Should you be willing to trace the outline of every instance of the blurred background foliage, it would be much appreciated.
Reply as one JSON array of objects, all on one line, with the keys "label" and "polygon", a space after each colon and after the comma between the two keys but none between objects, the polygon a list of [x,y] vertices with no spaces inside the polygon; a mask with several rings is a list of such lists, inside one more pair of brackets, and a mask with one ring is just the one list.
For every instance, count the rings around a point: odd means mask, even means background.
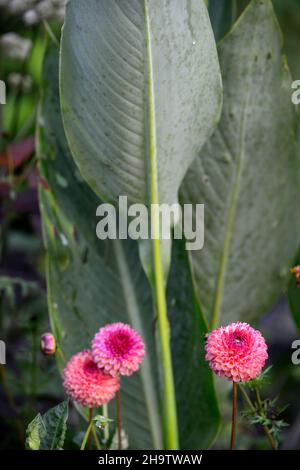
[{"label": "blurred background foliage", "polygon": [[[43,412],[65,399],[54,357],[42,356],[39,349],[40,335],[49,328],[44,270],[44,254],[37,194],[38,184],[45,184],[36,167],[34,136],[40,95],[41,75],[44,54],[48,41],[58,42],[64,14],[64,0],[0,0],[0,79],[7,83],[6,105],[0,105],[0,274],[0,339],[5,341],[7,348],[7,364],[0,367],[0,449],[24,448],[24,429],[38,412]],[[299,336],[290,314],[286,298],[284,294],[277,305],[261,319],[259,325],[270,346],[270,361],[273,365],[270,384],[265,387],[266,396],[280,396],[280,401],[291,404],[284,413],[284,418],[290,425],[284,432],[282,438],[282,448],[300,448],[300,368],[291,363],[291,342]],[[300,79],[300,0],[273,0],[283,33],[285,48],[293,78]],[[240,418],[240,424],[246,432],[240,433],[239,447],[245,449],[269,447],[260,429],[249,425],[245,419]],[[227,448],[231,407],[228,388],[223,383],[222,411],[225,420],[214,448]],[[219,36],[225,34],[233,17],[237,17],[248,2],[244,0],[216,0],[230,7],[230,15],[214,21],[219,21]],[[70,419],[71,425],[67,435],[67,448],[76,447],[78,429],[84,430],[84,424],[79,416],[73,412]]]}]

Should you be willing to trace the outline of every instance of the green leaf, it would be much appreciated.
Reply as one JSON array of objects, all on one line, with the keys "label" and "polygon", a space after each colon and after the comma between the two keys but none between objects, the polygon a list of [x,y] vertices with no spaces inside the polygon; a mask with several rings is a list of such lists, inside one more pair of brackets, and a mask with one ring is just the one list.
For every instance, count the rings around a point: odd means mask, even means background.
[{"label": "green leaf", "polygon": [[[122,404],[123,426],[128,435],[131,449],[162,448],[161,427],[161,413],[158,405],[160,385],[158,378],[161,368],[156,355],[156,346],[154,337],[155,325],[150,287],[139,262],[137,244],[129,240],[96,240],[93,222],[97,206],[100,202],[84,181],[78,182],[76,168],[66,144],[61,125],[56,84],[57,64],[57,55],[55,51],[47,56],[44,67],[45,84],[43,105],[41,110],[39,136],[39,152],[40,167],[49,184],[49,190],[40,189],[40,197],[44,229],[48,252],[48,287],[49,309],[53,330],[66,358],[84,348],[89,348],[91,339],[99,327],[114,321],[124,321],[138,329],[145,340],[147,355],[140,371],[122,382]],[[211,373],[203,361],[203,345],[206,328],[191,285],[191,277],[183,242],[176,243],[168,289],[168,306],[172,331],[172,353],[175,364],[175,376],[180,422],[181,446],[185,448],[196,448],[209,446],[216,433],[219,417],[213,389]],[[69,184],[61,186],[55,175],[58,171]],[[108,415],[115,418],[115,407],[113,402]]]},{"label": "green leaf", "polygon": [[45,434],[41,442],[41,450],[58,450],[62,449],[64,443],[67,427],[66,423],[68,418],[68,401],[64,401],[55,407],[52,408],[42,416],[43,421],[45,429]]},{"label": "green leaf", "polygon": [[[84,1],[74,0],[68,3],[62,38],[60,77],[62,111],[66,134],[73,155],[82,174],[95,193],[104,199],[117,204],[119,196],[128,196],[128,204],[139,203],[149,206],[165,203],[172,204],[177,202],[178,190],[186,171],[213,130],[219,117],[221,100],[221,80],[215,44],[206,7],[203,0],[165,0],[160,1],[146,0],[118,1],[92,0]],[[172,449],[178,448],[177,428],[172,368],[165,297],[165,275],[169,270],[171,241],[162,244],[159,217],[156,213],[152,219],[153,241],[141,244],[141,255],[142,263],[155,293],[162,368],[165,447]]]},{"label": "green leaf", "polygon": [[219,47],[219,55],[224,85],[224,104],[220,124],[209,142],[201,152],[185,179],[182,190],[182,202],[187,203],[205,203],[205,239],[203,251],[192,252],[192,261],[201,307],[211,327],[237,320],[251,321],[266,312],[279,296],[286,281],[289,267],[297,248],[299,228],[298,193],[298,179],[299,163],[295,149],[295,114],[291,99],[291,79],[285,59],[282,55],[282,39],[271,1],[267,0],[253,0]]},{"label": "green leaf", "polygon": [[[140,332],[146,343],[147,354],[140,371],[122,382],[123,424],[129,436],[130,446],[137,449],[162,448],[161,423],[158,401],[158,383],[156,367],[155,341],[152,333],[153,327],[153,308],[149,286],[139,261],[137,244],[129,240],[97,240],[95,233],[95,220],[96,208],[101,202],[83,180],[79,182],[76,168],[66,144],[59,111],[57,81],[57,55],[55,51],[47,57],[44,70],[46,78],[44,100],[40,118],[39,154],[41,169],[49,185],[49,190],[40,189],[40,201],[47,252],[47,275],[49,310],[53,329],[65,357],[69,359],[71,355],[85,348],[89,348],[92,337],[101,326],[116,321],[129,323]],[[68,183],[61,186],[55,176],[58,171]],[[108,415],[115,417],[115,407],[113,403]]]},{"label": "green leaf", "polygon": [[235,19],[236,15],[236,0],[209,0],[209,4],[208,9],[211,22],[215,37],[217,42],[227,34],[231,27]]},{"label": "green leaf", "polygon": [[189,265],[188,254],[185,248],[185,240],[174,242],[171,270],[167,288],[168,308],[171,330],[172,351],[178,414],[181,449],[204,449],[209,447],[214,440],[219,429],[220,421],[220,415],[214,389],[212,372],[204,358],[205,335],[208,331],[194,291],[192,277]]},{"label": "green leaf", "polygon": [[[210,136],[219,116],[221,97],[221,81],[215,44],[206,8],[202,0],[163,0],[159,2],[151,0],[138,0],[126,1],[112,0],[108,3],[104,0],[74,0],[68,3],[61,48],[61,95],[62,111],[67,138],[73,155],[83,176],[96,193],[104,199],[116,203],[119,195],[128,195],[128,203],[148,203],[155,179],[160,203],[176,203],[179,186],[189,166],[206,140]],[[157,175],[151,173],[151,150],[154,150]]]},{"label": "green leaf", "polygon": [[65,401],[50,410],[42,416],[39,413],[28,426],[26,433],[26,448],[29,450],[58,450],[62,449],[64,443],[66,431],[66,423],[68,416],[68,401]]},{"label": "green leaf", "polygon": [[39,413],[34,419],[28,426],[26,432],[26,441],[25,445],[27,450],[38,450],[40,449],[41,439],[43,438],[45,431],[44,423],[43,422],[42,417]]}]

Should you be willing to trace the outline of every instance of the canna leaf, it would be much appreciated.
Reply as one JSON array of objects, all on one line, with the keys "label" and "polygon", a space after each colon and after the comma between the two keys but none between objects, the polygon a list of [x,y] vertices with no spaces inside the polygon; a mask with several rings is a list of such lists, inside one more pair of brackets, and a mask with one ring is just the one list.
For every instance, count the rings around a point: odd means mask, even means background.
[{"label": "canna leaf", "polygon": [[[139,261],[137,244],[130,240],[97,240],[95,236],[95,213],[100,201],[84,181],[80,179],[66,142],[61,124],[56,78],[57,74],[57,51],[48,53],[44,66],[44,97],[41,109],[38,152],[40,168],[49,185],[49,189],[40,188],[40,199],[47,252],[48,272],[47,276],[49,309],[52,327],[60,347],[67,360],[73,354],[84,348],[90,347],[90,340],[101,325],[115,321],[124,321],[138,329],[146,342],[146,357],[140,372],[122,381],[123,427],[128,435],[130,448],[142,449],[163,448],[162,437],[162,420],[159,401],[161,366],[157,359],[155,337],[155,323],[151,290]],[[216,400],[213,389],[211,372],[201,360],[206,326],[196,301],[191,283],[191,275],[183,242],[176,242],[168,288],[168,308],[172,330],[172,355],[176,366],[174,370],[179,410],[181,448],[209,447],[218,429],[219,418]],[[113,402],[108,412],[110,417],[115,418],[115,407]],[[61,178],[56,178],[58,173],[64,178],[64,185],[60,184]]]},{"label": "canna leaf", "polygon": [[[79,175],[65,140],[60,113],[58,87],[58,55],[55,51],[48,54],[44,67],[45,84],[43,105],[41,110],[38,149],[41,170],[49,185],[49,190],[40,189],[40,199],[45,239],[48,254],[47,267],[47,275],[49,310],[53,330],[64,356],[69,359],[71,355],[85,348],[89,348],[92,337],[101,326],[116,321],[129,323],[140,332],[146,343],[147,354],[140,372],[125,380],[122,386],[123,424],[129,436],[130,447],[140,449],[162,448],[161,423],[158,402],[158,382],[156,368],[155,346],[152,332],[153,328],[153,310],[150,289],[140,263],[136,244],[130,240],[97,240],[95,219],[96,209],[101,202]],[[115,407],[113,403],[108,415],[114,417]],[[64,185],[60,184],[61,178],[57,179],[57,173],[64,179]]]},{"label": "canna leaf", "polygon": [[[74,0],[68,3],[65,23],[62,36],[60,80],[62,111],[67,138],[73,155],[83,176],[96,193],[104,199],[116,203],[119,195],[128,196],[128,203],[147,203],[154,184],[158,187],[158,202],[163,203],[176,203],[179,186],[187,169],[214,128],[220,111],[221,93],[221,81],[215,44],[206,7],[202,0],[109,0],[85,0]],[[150,158],[153,150],[157,175],[152,172]]]},{"label": "canna leaf", "polygon": [[282,40],[280,30],[270,0],[253,0],[225,39],[220,43],[219,54],[224,86],[224,106],[219,126],[189,171],[182,187],[182,203],[205,203],[205,241],[203,250],[190,253],[201,307],[211,327],[239,320],[250,321],[266,312],[277,299],[285,284],[289,267],[297,248],[299,228],[299,213],[297,209],[299,160],[296,155],[295,138],[295,111],[291,102],[291,78],[285,59],[282,55]]}]

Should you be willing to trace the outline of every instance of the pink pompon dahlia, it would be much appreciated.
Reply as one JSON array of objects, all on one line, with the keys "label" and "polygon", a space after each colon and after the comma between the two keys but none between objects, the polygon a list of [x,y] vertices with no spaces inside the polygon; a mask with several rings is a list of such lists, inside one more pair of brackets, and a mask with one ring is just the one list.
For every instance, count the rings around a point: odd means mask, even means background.
[{"label": "pink pompon dahlia", "polygon": [[211,369],[218,375],[226,378],[235,382],[251,380],[260,374],[268,356],[266,343],[263,337],[259,331],[254,329],[247,323],[238,322],[213,330],[208,336],[205,348],[206,352],[205,358],[209,363]]},{"label": "pink pompon dahlia", "polygon": [[72,356],[70,360],[65,367],[63,375],[63,384],[67,394],[70,398],[86,407],[98,407],[109,402],[114,396],[119,389],[119,381],[118,377],[113,377],[97,367],[93,360],[92,355],[90,350],[85,350]]},{"label": "pink pompon dahlia", "polygon": [[116,323],[110,324],[100,329],[93,339],[92,342],[92,352],[94,361],[96,362],[99,368],[103,368],[105,371],[113,376],[122,375],[126,375],[128,376],[138,370],[139,366],[142,362],[145,354],[145,347],[142,339],[136,331],[128,325],[120,322]]}]

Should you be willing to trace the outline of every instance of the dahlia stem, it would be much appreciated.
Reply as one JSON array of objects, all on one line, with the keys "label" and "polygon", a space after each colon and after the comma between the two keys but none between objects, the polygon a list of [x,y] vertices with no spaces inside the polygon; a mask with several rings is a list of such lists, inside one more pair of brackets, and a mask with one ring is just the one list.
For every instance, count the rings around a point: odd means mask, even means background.
[{"label": "dahlia stem", "polygon": [[97,432],[94,426],[92,426],[92,432],[94,440],[96,447],[97,450],[101,450],[101,447],[100,442],[97,435]]},{"label": "dahlia stem", "polygon": [[237,406],[237,386],[236,382],[233,382],[233,400],[232,417],[232,421],[231,440],[230,449],[233,450],[234,450],[235,446],[236,426]]},{"label": "dahlia stem", "polygon": [[[268,439],[272,449],[275,450],[277,450],[277,445],[274,439],[273,438],[271,433],[269,429],[266,425],[262,425],[262,427]],[[257,410],[256,409],[252,402],[247,393],[242,385],[240,385],[240,389],[244,398],[252,412],[254,412]],[[259,397],[260,399],[260,394]],[[261,403],[261,398],[260,401]]]},{"label": "dahlia stem", "polygon": [[[93,408],[89,408],[89,423],[92,424],[93,424],[93,420],[92,422],[93,416]],[[89,433],[88,440],[88,448],[91,449],[92,445],[92,435],[93,434]]]},{"label": "dahlia stem", "polygon": [[120,390],[118,390],[116,395],[117,401],[117,424],[118,442],[118,450],[122,450],[122,439],[121,434],[122,430],[122,426],[121,407],[121,395]]},{"label": "dahlia stem", "polygon": [[82,442],[80,450],[84,450],[87,442],[90,435],[91,429],[92,431],[93,422],[94,421],[90,420],[89,424],[84,437]]}]

